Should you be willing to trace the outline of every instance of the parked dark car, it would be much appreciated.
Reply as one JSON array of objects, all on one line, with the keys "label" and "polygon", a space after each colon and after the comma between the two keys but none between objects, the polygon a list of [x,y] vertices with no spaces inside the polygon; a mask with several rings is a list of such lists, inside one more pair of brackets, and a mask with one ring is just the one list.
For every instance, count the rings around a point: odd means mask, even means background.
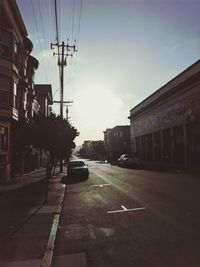
[{"label": "parked dark car", "polygon": [[119,166],[123,167],[127,167],[138,168],[140,164],[139,163],[139,158],[134,155],[126,154],[122,154],[118,159],[117,161]]},{"label": "parked dark car", "polygon": [[85,161],[79,160],[73,160],[68,163],[67,172],[67,176],[70,178],[74,177],[77,178],[88,178],[89,174],[88,166],[83,162]]}]

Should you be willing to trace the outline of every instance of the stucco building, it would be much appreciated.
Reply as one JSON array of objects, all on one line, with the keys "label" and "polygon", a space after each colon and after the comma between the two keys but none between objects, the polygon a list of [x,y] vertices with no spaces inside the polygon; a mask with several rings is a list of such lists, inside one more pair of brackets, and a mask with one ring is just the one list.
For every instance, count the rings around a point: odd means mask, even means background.
[{"label": "stucco building", "polygon": [[143,163],[158,166],[191,169],[198,169],[200,165],[200,60],[199,60],[170,81],[135,107],[130,111],[131,141],[132,151],[138,155]]}]

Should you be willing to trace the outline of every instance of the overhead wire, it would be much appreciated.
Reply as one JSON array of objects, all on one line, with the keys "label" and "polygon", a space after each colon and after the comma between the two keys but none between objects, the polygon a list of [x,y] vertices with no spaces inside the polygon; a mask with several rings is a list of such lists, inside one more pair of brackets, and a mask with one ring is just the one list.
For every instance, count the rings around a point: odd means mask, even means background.
[{"label": "overhead wire", "polygon": [[59,43],[59,37],[58,22],[58,15],[57,4],[57,0],[54,0],[54,7],[55,17],[55,21],[56,35],[56,39],[58,45]]},{"label": "overhead wire", "polygon": [[60,0],[58,0],[58,26],[60,34],[60,36],[62,36],[61,31],[61,9]]},{"label": "overhead wire", "polygon": [[75,0],[73,0],[73,5],[72,18],[72,30],[71,34],[72,42],[74,41],[74,27],[75,13]]},{"label": "overhead wire", "polygon": [[[79,41],[81,25],[82,14],[83,2],[84,1],[80,0],[79,5],[80,5],[79,7],[77,21],[77,34],[75,40],[76,46],[78,51],[79,49]],[[70,71],[70,78],[69,76],[71,85],[72,89],[74,85],[73,81],[74,79],[73,75],[74,76],[77,70],[77,58],[76,56],[72,64]]]},{"label": "overhead wire", "polygon": [[[79,40],[81,23],[82,11],[83,2],[84,1],[80,0],[78,7],[76,4],[75,0],[72,0],[72,12],[70,12],[71,14],[71,38],[73,43],[75,38],[76,46],[80,45],[79,44]],[[60,37],[61,31],[61,7],[60,0],[52,0],[51,3],[52,3],[53,15],[52,17],[54,29],[55,31],[55,39],[57,44],[59,44]],[[74,66],[75,68],[76,66],[76,61],[75,59],[75,64],[73,67],[73,64],[70,64],[71,66],[69,74],[70,74],[70,84],[72,81],[72,70]],[[61,69],[59,66],[59,73],[60,83],[61,81]],[[75,26],[77,27],[77,31],[75,31]],[[59,55],[59,47],[58,49],[58,53]],[[60,60],[59,57],[60,56],[58,56],[58,60]],[[57,90],[56,90],[54,94],[56,94]],[[77,17],[76,14],[76,10],[77,12]]]},{"label": "overhead wire", "polygon": [[[55,24],[55,15],[54,4],[54,0],[50,0],[50,5],[51,19],[50,18],[52,27],[52,32],[53,38],[52,38],[56,43],[56,32],[55,27],[56,29]],[[55,73],[57,72],[57,68],[55,63],[54,65],[54,69]]]},{"label": "overhead wire", "polygon": [[38,5],[39,13],[42,29],[42,34],[44,39],[45,51],[47,62],[46,60],[46,65],[49,73],[50,73],[50,69],[49,68],[50,64],[49,59],[47,52],[48,51],[46,37],[45,33],[44,28],[43,20],[41,12],[40,0],[37,1]]},{"label": "overhead wire", "polygon": [[[40,51],[42,54],[42,47],[40,37],[39,30],[36,17],[35,11],[33,3],[33,1],[31,0],[31,4],[34,18],[35,25],[36,27],[37,35],[39,43]],[[46,72],[46,68],[44,71],[47,82],[48,82],[48,77]]]},{"label": "overhead wire", "polygon": [[[47,5],[46,7],[47,11],[48,23],[50,30],[50,34],[52,37],[52,39],[53,41],[56,35],[55,28],[54,11],[54,7],[53,0],[49,0]],[[57,71],[56,63],[55,61],[53,65],[52,63],[54,69],[54,73],[58,72]],[[55,92],[53,96],[54,98],[55,94]],[[58,90],[54,91],[57,92],[57,91]]]},{"label": "overhead wire", "polygon": [[50,0],[50,5],[51,3],[50,7],[51,5],[50,11],[51,9],[51,18],[53,33],[53,37],[56,42],[56,38],[55,40],[56,36],[55,23],[55,15],[54,4],[54,0]]},{"label": "overhead wire", "polygon": [[[55,17],[54,15],[55,24],[56,40],[57,45],[58,57],[58,62],[60,62],[59,47],[59,22],[58,23],[59,17],[60,17],[58,13],[58,9],[57,0],[54,0],[54,13]],[[62,74],[61,75],[62,68],[61,70],[61,65],[59,65],[59,73],[60,89],[61,87],[61,76]],[[61,94],[61,89],[60,92]]]},{"label": "overhead wire", "polygon": [[82,12],[83,0],[80,0],[80,6],[78,20],[78,26],[77,37],[76,41],[77,47],[78,49],[79,43],[80,30],[81,26]]}]

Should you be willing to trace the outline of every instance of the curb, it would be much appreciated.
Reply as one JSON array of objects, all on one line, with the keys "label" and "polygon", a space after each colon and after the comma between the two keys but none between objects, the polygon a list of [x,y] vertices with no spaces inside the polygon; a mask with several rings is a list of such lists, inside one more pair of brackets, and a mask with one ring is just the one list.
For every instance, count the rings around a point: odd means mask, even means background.
[{"label": "curb", "polygon": [[65,193],[66,187],[66,185],[64,185],[64,190],[62,190],[61,196],[58,204],[56,208],[55,217],[54,215],[53,223],[51,229],[51,230],[47,244],[46,250],[44,254],[43,258],[41,262],[40,267],[50,267],[51,265],[53,256],[54,248],[56,237],[59,221],[62,208],[62,205]]}]

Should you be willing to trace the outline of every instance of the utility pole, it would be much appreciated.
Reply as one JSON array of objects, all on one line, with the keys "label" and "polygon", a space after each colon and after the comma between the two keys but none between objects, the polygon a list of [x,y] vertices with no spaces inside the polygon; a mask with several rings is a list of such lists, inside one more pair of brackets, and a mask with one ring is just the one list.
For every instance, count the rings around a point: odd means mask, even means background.
[{"label": "utility pole", "polygon": [[[70,105],[73,104],[73,101],[63,101],[63,107],[66,106],[66,116],[67,122],[69,118],[68,114],[69,112],[68,111],[68,107],[72,106]],[[53,103],[58,104],[62,103],[60,102],[62,101],[53,101]]]},{"label": "utility pole", "polygon": [[[77,52],[75,45],[68,45],[70,44],[65,45],[64,41],[62,41],[62,44],[57,43],[53,44],[51,42],[51,49],[55,49],[53,48],[57,47],[57,53],[55,52],[54,51],[53,55],[58,55],[59,77],[60,76],[60,115],[62,119],[63,117],[63,109],[64,99],[63,101],[64,95],[64,67],[67,66],[67,62],[66,58],[70,56],[70,57],[74,57],[72,53],[68,54],[68,52]],[[63,172],[63,159],[61,159],[60,164],[60,172]],[[69,101],[64,101],[67,102]]]}]

